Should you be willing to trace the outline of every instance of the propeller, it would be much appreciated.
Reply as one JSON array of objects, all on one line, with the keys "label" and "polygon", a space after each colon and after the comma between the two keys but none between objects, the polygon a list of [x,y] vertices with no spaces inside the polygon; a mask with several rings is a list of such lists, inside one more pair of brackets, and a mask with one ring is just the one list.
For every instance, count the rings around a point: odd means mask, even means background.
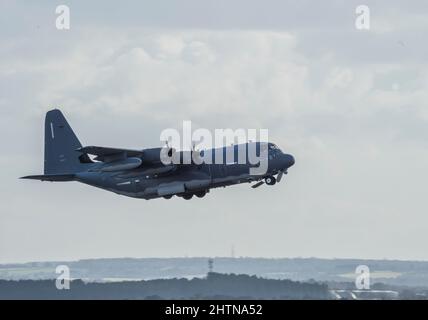
[{"label": "propeller", "polygon": [[196,147],[196,143],[193,143],[192,146],[191,154],[192,158],[192,162],[193,160],[194,159],[198,159],[198,163],[201,159],[201,153]]}]

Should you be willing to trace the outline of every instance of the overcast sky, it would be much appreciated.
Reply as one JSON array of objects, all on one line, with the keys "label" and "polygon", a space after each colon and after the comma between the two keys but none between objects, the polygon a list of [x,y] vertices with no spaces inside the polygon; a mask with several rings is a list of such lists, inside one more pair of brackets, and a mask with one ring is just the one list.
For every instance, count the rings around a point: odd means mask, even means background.
[{"label": "overcast sky", "polygon": [[[228,256],[233,244],[237,256],[276,257],[331,257],[414,259],[428,260],[428,213],[427,206],[428,156],[428,43],[428,3],[424,1],[214,1],[130,1],[120,4],[116,1],[70,1],[71,29],[60,31],[55,28],[55,6],[68,2],[3,0],[0,5],[0,116],[1,149],[0,158],[0,263],[108,257]],[[77,183],[58,183],[18,180],[19,176],[43,173],[43,124],[45,112],[54,107],[60,107],[83,144],[138,148],[158,146],[160,132],[167,127],[181,129],[183,120],[191,120],[195,126],[209,128],[268,128],[270,139],[296,158],[296,164],[280,184],[252,189],[248,184],[213,190],[203,199],[142,200],[125,197]],[[371,30],[357,30],[355,8],[361,4],[369,5]]]}]

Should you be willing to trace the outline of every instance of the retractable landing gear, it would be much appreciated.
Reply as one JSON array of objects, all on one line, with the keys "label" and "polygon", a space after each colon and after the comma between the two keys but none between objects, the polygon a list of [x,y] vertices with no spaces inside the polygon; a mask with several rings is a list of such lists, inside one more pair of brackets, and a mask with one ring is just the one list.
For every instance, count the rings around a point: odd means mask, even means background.
[{"label": "retractable landing gear", "polygon": [[268,185],[274,185],[276,182],[276,180],[274,176],[267,176],[265,179],[265,183]]},{"label": "retractable landing gear", "polygon": [[206,191],[204,190],[205,191],[200,191],[195,193],[195,194],[198,198],[202,198],[206,195]]},{"label": "retractable landing gear", "polygon": [[193,197],[193,194],[184,194],[183,197],[184,198],[182,199],[189,200]]},{"label": "retractable landing gear", "polygon": [[190,193],[182,195],[180,195],[183,199],[188,200],[192,199],[193,196],[195,196],[199,198],[203,198],[206,195],[207,191],[208,190],[201,190],[203,191],[198,191],[194,193]]}]

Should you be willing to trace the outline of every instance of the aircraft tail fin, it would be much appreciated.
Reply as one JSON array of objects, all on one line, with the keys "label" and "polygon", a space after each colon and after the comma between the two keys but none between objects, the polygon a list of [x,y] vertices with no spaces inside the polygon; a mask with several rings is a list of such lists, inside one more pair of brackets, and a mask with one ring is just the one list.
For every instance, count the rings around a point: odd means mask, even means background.
[{"label": "aircraft tail fin", "polygon": [[58,175],[71,174],[77,172],[86,170],[88,163],[92,163],[92,162],[86,153],[77,152],[77,149],[83,147],[60,110],[56,109],[47,112],[45,120],[45,144],[44,167],[44,175]]}]

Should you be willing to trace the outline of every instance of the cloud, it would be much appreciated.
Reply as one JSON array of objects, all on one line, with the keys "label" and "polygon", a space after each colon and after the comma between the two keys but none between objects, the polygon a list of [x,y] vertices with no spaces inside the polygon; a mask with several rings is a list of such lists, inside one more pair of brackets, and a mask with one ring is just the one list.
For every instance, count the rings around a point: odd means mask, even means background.
[{"label": "cloud", "polygon": [[[371,4],[373,30],[365,33],[354,30],[354,4],[288,4],[281,1],[271,7],[251,2],[245,12],[234,4],[217,20],[210,18],[210,5],[195,4],[198,15],[190,14],[177,3],[171,4],[179,13],[160,16],[158,5],[144,4],[137,8],[122,6],[116,10],[98,11],[100,3],[72,6],[72,30],[64,33],[54,29],[51,19],[54,11],[49,5],[24,10],[14,2],[6,3],[11,13],[6,27],[0,31],[3,45],[0,50],[0,131],[5,140],[0,162],[4,168],[2,194],[0,234],[1,261],[88,257],[99,255],[147,255],[222,254],[233,242],[243,255],[276,256],[287,255],[427,258],[425,250],[418,241],[427,235],[419,226],[427,224],[424,188],[426,179],[428,114],[425,104],[428,98],[427,44],[421,40],[423,19],[412,20],[422,12],[423,5]],[[16,180],[17,176],[40,172],[42,165],[42,124],[44,112],[55,106],[61,106],[83,143],[130,147],[157,146],[160,132],[167,127],[180,128],[182,120],[192,120],[194,125],[210,128],[268,128],[271,140],[298,159],[284,182],[274,188],[258,188],[256,194],[247,186],[212,191],[208,198],[194,203],[131,200],[77,184],[37,185]],[[95,229],[97,234],[93,248],[88,247]],[[190,225],[196,234],[182,237]],[[160,235],[156,249],[149,245]],[[392,244],[401,247],[402,251],[394,252]],[[63,230],[64,220],[71,229]],[[395,234],[408,235],[398,240]],[[66,243],[66,251],[57,242]],[[221,230],[221,240],[214,230]],[[106,210],[98,210],[101,202]]]}]

